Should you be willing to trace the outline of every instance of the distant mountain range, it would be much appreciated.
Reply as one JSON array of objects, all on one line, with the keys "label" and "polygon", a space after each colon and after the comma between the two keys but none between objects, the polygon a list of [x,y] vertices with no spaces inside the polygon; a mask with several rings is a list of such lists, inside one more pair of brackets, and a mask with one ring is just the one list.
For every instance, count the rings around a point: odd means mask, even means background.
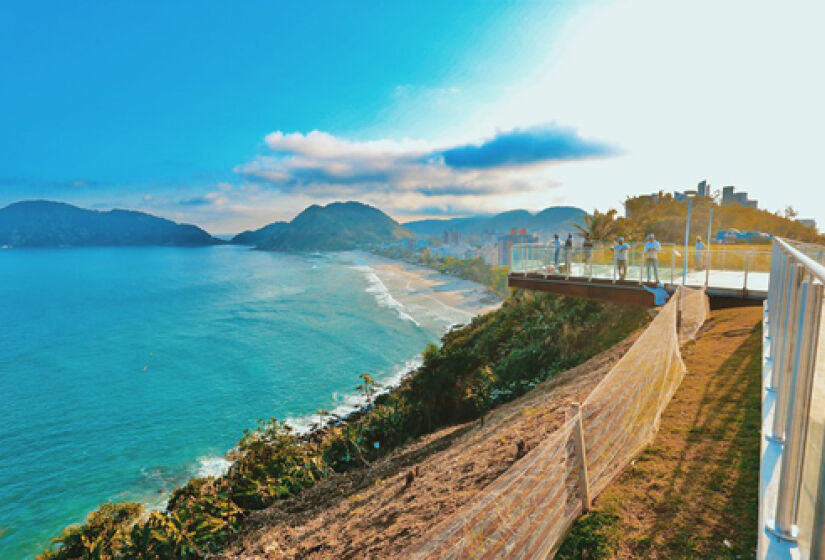
[{"label": "distant mountain range", "polygon": [[[562,233],[571,229],[573,224],[582,221],[585,211],[572,207],[551,207],[534,214],[524,210],[515,210],[494,215],[438,220],[423,220],[400,224],[379,209],[359,202],[352,201],[310,206],[289,222],[275,222],[257,230],[244,232],[231,239],[230,243],[255,246],[262,249],[292,251],[320,250],[324,251],[349,250],[393,242],[414,237],[440,236],[446,230],[456,230],[467,236],[481,235],[486,232],[500,234],[515,228],[525,227],[530,231],[548,231]],[[40,200],[14,203],[0,210],[0,246],[21,247],[76,246],[127,246],[150,245],[192,246],[224,243],[196,226],[182,224],[141,212],[124,210],[99,211],[84,209],[64,203]]]},{"label": "distant mountain range", "polygon": [[494,215],[479,216],[449,219],[432,219],[408,222],[402,225],[419,237],[437,236],[448,230],[455,230],[467,236],[476,236],[487,232],[501,234],[508,232],[512,228],[527,228],[529,232],[542,231],[563,233],[572,230],[575,223],[582,223],[586,212],[580,208],[565,206],[556,206],[547,208],[535,214],[525,210],[513,210]]},{"label": "distant mountain range", "polygon": [[66,203],[38,200],[14,203],[0,210],[0,246],[19,247],[124,246],[158,245],[165,246],[199,246],[223,243],[195,225],[180,224],[141,212],[115,209],[107,211],[86,210]]},{"label": "distant mountain range", "polygon": [[252,244],[262,249],[295,251],[310,250],[321,250],[325,251],[348,250],[410,238],[414,235],[397,222],[378,209],[362,203],[349,201],[332,203],[325,206],[313,205],[305,209],[289,223],[277,222],[268,225],[258,230],[244,232],[233,238],[232,243],[241,244]]}]

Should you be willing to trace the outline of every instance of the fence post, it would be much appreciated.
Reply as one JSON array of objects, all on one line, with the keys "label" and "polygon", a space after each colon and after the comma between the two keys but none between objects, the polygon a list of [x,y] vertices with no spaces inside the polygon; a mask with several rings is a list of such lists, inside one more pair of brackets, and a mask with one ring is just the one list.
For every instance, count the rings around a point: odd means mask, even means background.
[{"label": "fence post", "polygon": [[684,287],[676,289],[677,299],[676,322],[676,327],[677,337],[681,334],[682,312],[682,296]]},{"label": "fence post", "polygon": [[582,504],[582,513],[589,512],[591,505],[591,499],[589,485],[585,444],[583,430],[582,405],[578,402],[571,403],[575,410],[576,418],[576,422],[574,426],[574,438],[575,448],[578,466],[579,482]]}]

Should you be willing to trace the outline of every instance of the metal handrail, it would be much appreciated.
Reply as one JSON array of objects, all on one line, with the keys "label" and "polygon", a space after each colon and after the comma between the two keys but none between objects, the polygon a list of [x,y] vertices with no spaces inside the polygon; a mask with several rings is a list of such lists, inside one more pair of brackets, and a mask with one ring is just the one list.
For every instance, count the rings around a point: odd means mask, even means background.
[{"label": "metal handrail", "polygon": [[794,548],[812,560],[825,560],[825,426],[823,410],[811,408],[815,392],[825,388],[825,332],[822,319],[825,302],[825,267],[807,255],[786,239],[775,238],[765,318],[765,395],[763,417],[766,442],[763,446],[760,491],[760,517],[767,533],[760,535],[758,558],[782,559],[795,557]]}]

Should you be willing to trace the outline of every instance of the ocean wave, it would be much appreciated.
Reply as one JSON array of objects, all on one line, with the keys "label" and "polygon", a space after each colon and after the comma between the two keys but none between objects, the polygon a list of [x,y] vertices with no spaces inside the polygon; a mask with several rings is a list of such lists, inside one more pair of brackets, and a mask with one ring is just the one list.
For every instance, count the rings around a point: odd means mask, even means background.
[{"label": "ocean wave", "polygon": [[219,477],[225,474],[233,463],[224,457],[214,456],[204,456],[197,459],[198,463],[197,474],[198,477]]},{"label": "ocean wave", "polygon": [[[336,392],[331,395],[335,404],[334,408],[329,409],[330,415],[325,418],[325,422],[335,416],[343,418],[361,408],[367,404],[366,398],[362,395],[354,392],[343,394]],[[382,386],[376,392],[375,396],[389,392],[400,383],[403,378],[421,366],[423,362],[422,357],[419,355],[408,360],[390,374],[376,379]],[[302,416],[285,418],[285,422],[293,428],[294,433],[305,434],[317,426],[320,419],[318,414],[308,414]]]},{"label": "ocean wave", "polygon": [[417,326],[421,326],[417,320],[409,314],[406,306],[394,298],[389,290],[383,282],[378,276],[373,268],[367,265],[358,265],[351,267],[361,272],[367,280],[368,286],[365,291],[373,295],[379,306],[394,309],[400,318],[406,320],[410,321]]}]

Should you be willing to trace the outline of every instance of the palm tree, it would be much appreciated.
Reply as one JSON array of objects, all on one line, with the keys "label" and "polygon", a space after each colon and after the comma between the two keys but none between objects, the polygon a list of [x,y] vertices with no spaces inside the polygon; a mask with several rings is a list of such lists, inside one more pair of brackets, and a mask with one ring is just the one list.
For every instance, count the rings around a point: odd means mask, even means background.
[{"label": "palm tree", "polygon": [[355,389],[363,393],[367,401],[368,406],[372,406],[372,398],[377,389],[381,387],[371,376],[369,373],[364,373],[358,376],[363,381]]},{"label": "palm tree", "polygon": [[616,217],[617,209],[611,209],[603,213],[594,209],[593,215],[584,215],[584,224],[574,224],[574,226],[579,233],[583,235],[589,234],[592,239],[598,241],[605,241],[609,240],[615,236],[617,231]]}]

